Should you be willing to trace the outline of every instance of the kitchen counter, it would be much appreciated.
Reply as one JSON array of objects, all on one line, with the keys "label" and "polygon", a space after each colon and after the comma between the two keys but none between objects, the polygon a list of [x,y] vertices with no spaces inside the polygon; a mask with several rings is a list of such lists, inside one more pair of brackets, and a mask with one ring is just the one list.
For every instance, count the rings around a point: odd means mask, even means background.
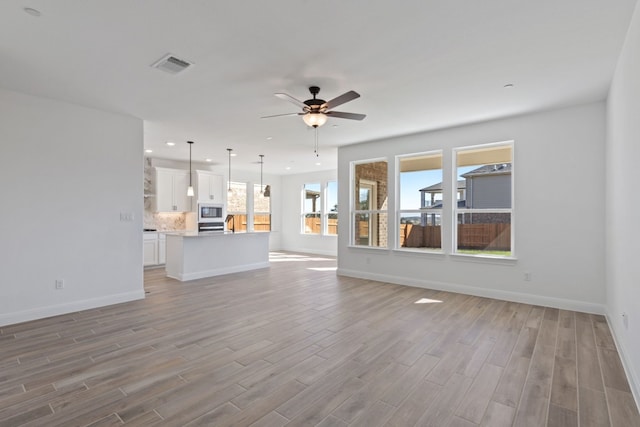
[{"label": "kitchen counter", "polygon": [[175,231],[173,232],[166,232],[165,234],[170,235],[168,234],[175,235],[185,237],[212,237],[224,235],[231,235],[236,234],[234,235],[249,234],[270,234],[263,232],[242,232],[222,231]]},{"label": "kitchen counter", "polygon": [[238,232],[212,231],[206,232],[188,231],[166,232],[166,263],[165,267],[167,276],[178,280],[184,281],[269,267],[269,232]]}]

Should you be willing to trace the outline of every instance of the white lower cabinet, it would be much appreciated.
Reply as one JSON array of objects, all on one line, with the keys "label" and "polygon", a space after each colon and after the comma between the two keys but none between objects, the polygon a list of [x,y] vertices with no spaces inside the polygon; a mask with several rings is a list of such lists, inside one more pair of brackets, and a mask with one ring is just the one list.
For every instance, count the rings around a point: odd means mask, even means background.
[{"label": "white lower cabinet", "polygon": [[166,262],[166,234],[162,233],[158,233],[158,264],[165,264]]},{"label": "white lower cabinet", "polygon": [[157,265],[159,260],[158,259],[158,233],[143,233],[143,266]]},{"label": "white lower cabinet", "polygon": [[161,265],[166,263],[166,234],[154,232],[145,232],[143,235],[143,266]]}]

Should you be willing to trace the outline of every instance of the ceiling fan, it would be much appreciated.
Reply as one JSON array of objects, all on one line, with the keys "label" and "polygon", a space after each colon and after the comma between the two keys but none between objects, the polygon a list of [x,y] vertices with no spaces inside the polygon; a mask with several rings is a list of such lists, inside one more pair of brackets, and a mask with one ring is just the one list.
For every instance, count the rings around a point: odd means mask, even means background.
[{"label": "ceiling fan", "polygon": [[313,97],[303,102],[285,93],[276,93],[275,96],[279,98],[290,102],[302,108],[302,112],[282,114],[261,117],[268,118],[284,116],[300,115],[307,125],[316,129],[326,123],[328,117],[332,117],[355,120],[362,120],[367,116],[363,114],[333,111],[333,108],[360,97],[358,93],[354,91],[349,91],[339,96],[328,101],[316,98],[316,96],[320,91],[319,86],[310,86],[309,90]]}]

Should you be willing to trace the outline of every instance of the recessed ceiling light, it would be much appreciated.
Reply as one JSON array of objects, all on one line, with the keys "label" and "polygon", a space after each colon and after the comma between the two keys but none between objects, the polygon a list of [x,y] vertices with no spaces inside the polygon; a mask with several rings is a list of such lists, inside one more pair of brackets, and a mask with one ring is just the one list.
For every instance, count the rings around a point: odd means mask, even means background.
[{"label": "recessed ceiling light", "polygon": [[175,146],[175,143],[170,141],[168,141],[167,140],[166,145],[171,146]]},{"label": "recessed ceiling light", "polygon": [[212,159],[210,158],[206,158],[205,161],[208,162],[212,162]]},{"label": "recessed ceiling light", "polygon": [[292,167],[289,166],[285,167],[285,170],[291,170],[291,168]]},{"label": "recessed ceiling light", "polygon": [[504,87],[504,88],[509,89],[514,88],[514,84],[510,83],[509,84],[505,84]]},{"label": "recessed ceiling light", "polygon": [[339,127],[339,125],[335,124],[333,124],[332,127],[335,128]]},{"label": "recessed ceiling light", "polygon": [[36,17],[40,17],[42,14],[39,10],[32,8],[28,7],[24,7],[26,8],[23,8],[24,12],[32,16]]},{"label": "recessed ceiling light", "polygon": [[150,149],[145,149],[145,153],[151,153],[154,151]]},{"label": "recessed ceiling light", "polygon": [[267,140],[271,140],[274,138],[271,136],[269,136],[265,139]]},{"label": "recessed ceiling light", "polygon": [[320,166],[322,164],[320,162],[316,162],[315,164],[316,166]]}]

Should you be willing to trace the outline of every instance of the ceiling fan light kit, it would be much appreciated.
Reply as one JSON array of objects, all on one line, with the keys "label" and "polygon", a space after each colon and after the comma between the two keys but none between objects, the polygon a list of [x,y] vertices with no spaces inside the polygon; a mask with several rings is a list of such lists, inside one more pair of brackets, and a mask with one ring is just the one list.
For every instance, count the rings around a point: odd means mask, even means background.
[{"label": "ceiling fan light kit", "polygon": [[275,117],[297,115],[301,116],[306,125],[316,130],[315,141],[315,154],[318,155],[317,129],[327,122],[328,117],[340,118],[354,120],[362,120],[367,116],[363,114],[333,111],[333,108],[360,97],[358,93],[352,90],[328,101],[323,100],[316,97],[320,90],[319,86],[310,86],[309,90],[313,97],[303,102],[285,93],[276,93],[275,96],[292,103],[301,108],[303,112],[297,113],[288,113],[269,116],[264,116],[261,118],[270,118]]},{"label": "ceiling fan light kit", "polygon": [[316,128],[325,124],[327,120],[327,115],[323,113],[318,112],[318,113],[310,112],[304,115],[303,114],[303,119],[306,124],[311,127]]}]

